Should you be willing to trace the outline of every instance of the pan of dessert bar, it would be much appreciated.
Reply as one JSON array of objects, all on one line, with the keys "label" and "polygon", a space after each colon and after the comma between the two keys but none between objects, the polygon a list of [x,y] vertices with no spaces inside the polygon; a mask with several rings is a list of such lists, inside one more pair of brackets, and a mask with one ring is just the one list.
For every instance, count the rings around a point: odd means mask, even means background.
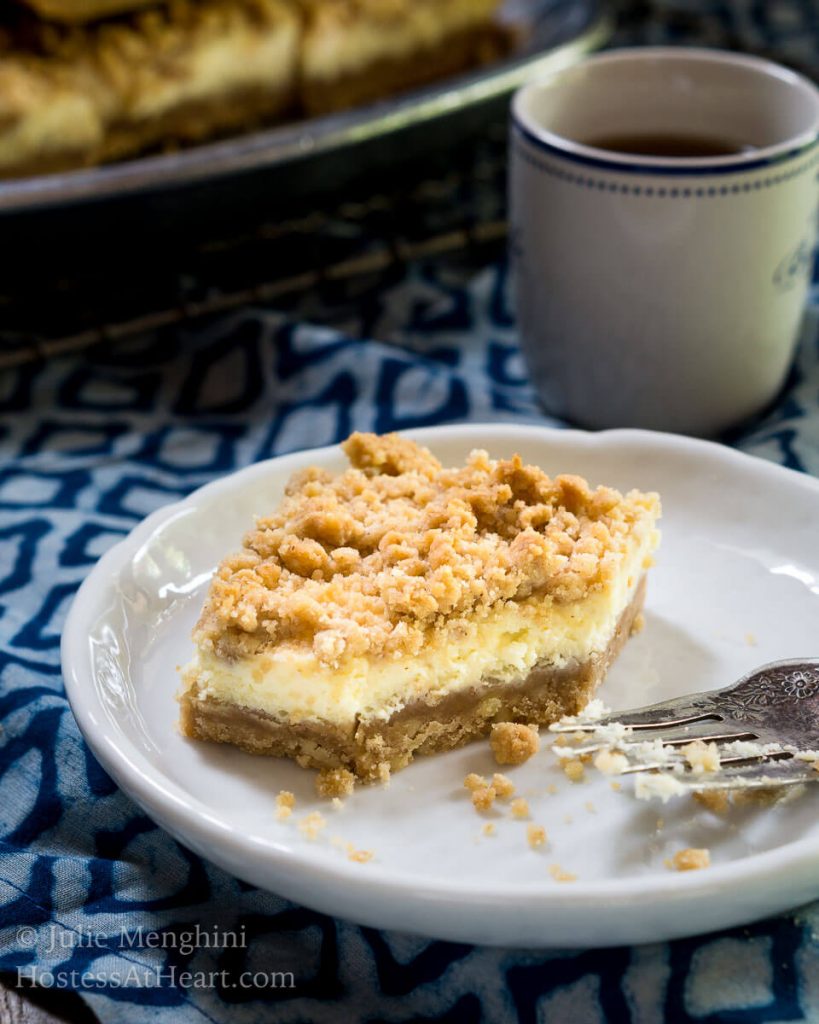
[{"label": "pan of dessert bar", "polygon": [[[569,63],[605,41],[609,22],[595,0],[312,0],[23,0],[0,24],[0,217],[10,230],[17,215],[48,211],[50,230],[60,222],[54,211],[95,206],[124,217],[122,227],[144,228],[146,219],[175,224],[232,215],[237,201],[268,215],[279,209],[289,215],[367,175],[375,182],[398,167],[449,152],[503,114],[510,94],[522,81]],[[124,200],[137,210],[129,225]],[[95,226],[85,217],[82,232]]]}]

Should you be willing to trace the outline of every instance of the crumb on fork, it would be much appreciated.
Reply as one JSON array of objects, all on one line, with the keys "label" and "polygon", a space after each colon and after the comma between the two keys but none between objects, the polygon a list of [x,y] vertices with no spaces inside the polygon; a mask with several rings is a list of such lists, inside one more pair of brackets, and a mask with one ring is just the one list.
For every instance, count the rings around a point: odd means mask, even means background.
[{"label": "crumb on fork", "polygon": [[493,725],[490,737],[490,745],[497,763],[503,765],[520,765],[527,761],[539,750],[540,739],[535,729],[529,726],[518,723],[505,722]]},{"label": "crumb on fork", "polygon": [[708,849],[686,848],[676,852],[670,862],[672,868],[677,871],[699,870],[710,866],[710,852]]},{"label": "crumb on fork", "polygon": [[716,742],[707,743],[702,740],[696,740],[682,747],[680,751],[694,772],[698,774],[703,773],[720,771],[720,756]]},{"label": "crumb on fork", "polygon": [[294,794],[289,791],[283,790],[278,793],[276,799],[277,811],[276,816],[278,820],[285,820],[291,816],[296,802]]},{"label": "crumb on fork", "polygon": [[337,798],[352,795],[355,785],[355,776],[348,770],[342,767],[338,767],[323,770],[317,774],[315,781],[316,791],[320,797],[329,798]]}]

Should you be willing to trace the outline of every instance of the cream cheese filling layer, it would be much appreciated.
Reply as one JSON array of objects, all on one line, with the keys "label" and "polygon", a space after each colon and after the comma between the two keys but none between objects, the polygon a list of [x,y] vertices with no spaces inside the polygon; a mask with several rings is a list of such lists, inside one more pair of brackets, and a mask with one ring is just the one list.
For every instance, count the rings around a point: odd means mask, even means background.
[{"label": "cream cheese filling layer", "polygon": [[632,599],[656,543],[656,533],[650,530],[645,540],[625,557],[621,570],[612,584],[575,603],[556,604],[549,598],[536,597],[500,606],[480,621],[460,622],[438,636],[420,655],[395,660],[356,658],[334,670],[317,660],[310,650],[283,647],[232,663],[202,650],[184,672],[185,682],[201,700],[212,699],[261,711],[280,719],[324,722],[351,727],[357,716],[365,720],[386,719],[406,705],[421,698],[428,701],[478,686],[485,679],[516,684],[541,662],[559,669],[583,661],[607,649],[620,617]]}]

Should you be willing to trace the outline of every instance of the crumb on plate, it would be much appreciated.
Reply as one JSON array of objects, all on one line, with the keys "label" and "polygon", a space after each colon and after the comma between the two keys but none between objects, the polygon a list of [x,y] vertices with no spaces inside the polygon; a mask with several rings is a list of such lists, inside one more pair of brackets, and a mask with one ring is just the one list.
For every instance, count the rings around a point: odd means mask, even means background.
[{"label": "crumb on plate", "polygon": [[513,817],[519,819],[524,819],[529,817],[530,811],[528,801],[521,797],[513,800],[510,806],[511,812]]},{"label": "crumb on plate", "polygon": [[555,881],[563,883],[573,882],[577,880],[577,875],[574,874],[565,870],[558,864],[552,864],[549,868],[550,875]]},{"label": "crumb on plate", "polygon": [[285,820],[291,816],[296,803],[294,794],[290,791],[282,790],[277,794],[276,801],[277,811],[276,816],[278,820]]},{"label": "crumb on plate", "polygon": [[506,722],[493,725],[490,737],[490,745],[497,763],[504,765],[521,765],[539,751],[540,739],[535,729],[523,724]]},{"label": "crumb on plate", "polygon": [[306,815],[298,824],[299,829],[306,838],[311,841],[315,840],[321,831],[327,824],[323,816],[318,811],[313,811]]},{"label": "crumb on plate", "polygon": [[671,865],[674,870],[681,871],[697,870],[707,868],[710,864],[710,851],[707,849],[687,848],[676,852],[671,860]]},{"label": "crumb on plate", "polygon": [[374,852],[370,850],[359,850],[353,849],[348,854],[348,860],[358,863],[366,863],[372,860],[374,856]]},{"label": "crumb on plate", "polygon": [[497,794],[493,786],[483,786],[472,791],[472,801],[473,805],[477,811],[482,812],[490,810],[495,800]]},{"label": "crumb on plate", "polygon": [[473,792],[479,789],[486,788],[488,784],[486,779],[482,776],[473,772],[466,775],[463,784],[466,789]]},{"label": "crumb on plate", "polygon": [[355,776],[348,770],[342,767],[323,769],[315,778],[316,791],[320,797],[328,798],[348,796],[353,793],[355,785]]},{"label": "crumb on plate", "polygon": [[492,788],[494,788],[499,799],[505,799],[511,797],[515,792],[515,784],[506,776],[496,772],[492,777],[491,784]]},{"label": "crumb on plate", "polygon": [[583,763],[580,759],[571,759],[563,761],[561,766],[564,773],[574,784],[583,780],[585,776],[585,771]]},{"label": "crumb on plate", "polygon": [[547,838],[546,829],[542,826],[532,824],[527,827],[527,840],[529,845],[532,849],[536,849],[545,845]]},{"label": "crumb on plate", "polygon": [[483,825],[482,833],[486,836],[494,836],[496,833],[496,828],[495,824],[491,822],[488,822]]},{"label": "crumb on plate", "polygon": [[695,740],[681,748],[681,753],[695,773],[715,772],[720,770],[720,756],[716,743],[707,743],[702,740]]}]

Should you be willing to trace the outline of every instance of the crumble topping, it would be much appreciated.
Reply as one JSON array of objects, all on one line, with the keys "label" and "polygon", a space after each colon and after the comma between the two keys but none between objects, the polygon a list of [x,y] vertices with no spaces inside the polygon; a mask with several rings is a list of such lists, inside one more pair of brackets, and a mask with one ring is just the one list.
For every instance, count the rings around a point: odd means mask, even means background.
[{"label": "crumble topping", "polygon": [[676,852],[670,862],[672,868],[677,871],[699,870],[710,866],[710,851],[707,849],[688,848]]},{"label": "crumble topping", "polygon": [[613,580],[634,536],[653,531],[659,508],[658,496],[632,491],[625,497],[606,486],[593,490],[578,476],[551,477],[517,457],[494,461],[483,451],[473,451],[463,468],[446,469],[428,450],[398,435],[356,434],[341,445],[352,467],[335,476],[315,466],[293,476],[278,511],[260,518],[245,538],[243,551],[224,560],[215,577],[194,636],[199,645],[229,659],[251,656],[281,643],[307,645],[320,662],[335,667],[344,659],[362,655],[394,657],[417,654],[433,634],[467,617],[485,617],[495,606],[536,596],[560,603],[576,602]]},{"label": "crumble topping", "polygon": [[503,765],[521,765],[539,751],[540,741],[537,731],[533,728],[524,724],[506,722],[493,725],[490,736],[490,745],[497,763]]},{"label": "crumble topping", "polygon": [[321,797],[337,799],[344,796],[348,796],[353,793],[355,784],[355,776],[348,769],[338,767],[321,771],[316,777],[315,782],[317,794]]}]

